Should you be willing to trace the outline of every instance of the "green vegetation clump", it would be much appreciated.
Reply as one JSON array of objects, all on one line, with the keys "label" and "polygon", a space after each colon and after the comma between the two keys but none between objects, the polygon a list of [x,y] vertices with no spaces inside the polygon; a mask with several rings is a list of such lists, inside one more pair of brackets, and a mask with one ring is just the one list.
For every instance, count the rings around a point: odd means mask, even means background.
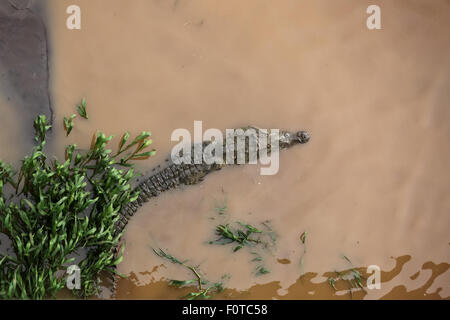
[{"label": "green vegetation clump", "polygon": [[[29,156],[25,157],[17,174],[11,166],[0,161],[0,233],[11,241],[11,251],[0,253],[0,299],[39,299],[55,297],[56,293],[66,285],[65,272],[70,265],[76,264],[80,267],[81,288],[72,292],[79,296],[86,297],[97,293],[101,272],[115,272],[115,266],[122,260],[122,253],[115,254],[121,235],[116,233],[115,225],[122,207],[138,198],[138,192],[131,189],[130,182],[136,175],[130,160],[145,159],[153,155],[155,151],[143,152],[151,143],[149,132],[144,132],[127,144],[129,133],[124,134],[119,145],[119,150],[114,156],[106,146],[113,136],[107,137],[99,131],[94,137],[90,150],[79,150],[75,144],[67,146],[65,152],[66,158],[64,162],[49,158],[44,151],[46,134],[51,127],[45,116],[38,116],[34,123],[37,145]],[[64,120],[68,135],[73,128],[72,117]],[[84,101],[80,109],[83,117],[87,118]]]},{"label": "green vegetation clump", "polygon": [[226,245],[230,244],[234,246],[231,252],[235,252],[245,247],[254,251],[249,252],[255,257],[250,261],[257,264],[254,273],[257,277],[271,272],[264,266],[263,258],[259,252],[254,250],[263,249],[268,249],[276,244],[276,234],[269,225],[269,221],[266,221],[260,224],[267,230],[259,229],[249,224],[238,221],[236,221],[233,228],[230,224],[221,224],[216,226],[215,233],[219,238],[208,243],[211,244]]},{"label": "green vegetation clump", "polygon": [[223,244],[237,243],[237,246],[233,248],[233,253],[241,249],[246,245],[250,245],[252,243],[256,244],[262,241],[258,239],[251,238],[252,234],[259,234],[263,232],[248,224],[237,222],[240,226],[245,227],[245,230],[239,229],[232,229],[229,224],[223,225],[218,225],[216,228],[216,234],[221,237],[214,241],[210,241],[210,244]]},{"label": "green vegetation clump", "polygon": [[86,119],[90,119],[89,118],[86,111],[86,99],[83,98],[80,105],[77,106],[78,114],[79,112],[80,116]]}]

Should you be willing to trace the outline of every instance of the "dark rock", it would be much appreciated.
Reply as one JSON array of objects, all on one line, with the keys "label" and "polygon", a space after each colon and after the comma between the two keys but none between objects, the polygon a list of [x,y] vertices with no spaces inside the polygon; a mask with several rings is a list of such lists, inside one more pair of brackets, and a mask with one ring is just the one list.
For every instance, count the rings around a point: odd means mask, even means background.
[{"label": "dark rock", "polygon": [[8,96],[12,107],[16,109],[24,121],[23,125],[30,127],[35,117],[40,114],[45,114],[51,121],[53,114],[49,94],[49,77],[47,31],[40,12],[36,4],[30,0],[1,0],[0,5],[0,88],[3,94]]}]

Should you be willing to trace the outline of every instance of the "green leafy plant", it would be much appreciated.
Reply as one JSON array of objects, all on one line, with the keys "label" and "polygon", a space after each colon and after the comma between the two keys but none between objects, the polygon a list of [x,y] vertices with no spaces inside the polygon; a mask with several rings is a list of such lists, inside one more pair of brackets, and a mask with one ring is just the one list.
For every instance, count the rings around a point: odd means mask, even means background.
[{"label": "green leafy plant", "polygon": [[88,116],[86,110],[86,100],[87,99],[83,98],[80,105],[77,106],[78,114],[79,112],[80,116],[86,119],[88,119]]},{"label": "green leafy plant", "polygon": [[[128,131],[122,137],[119,144],[119,149],[117,153],[113,157],[115,158],[131,150],[126,156],[120,159],[120,165],[125,166],[129,166],[128,161],[133,160],[143,160],[147,159],[152,156],[157,152],[154,150],[142,152],[152,144],[152,140],[150,139],[151,133],[149,132],[143,132],[130,143],[127,146],[126,143],[129,140],[130,134]],[[133,146],[136,149],[132,150]]]},{"label": "green leafy plant", "polygon": [[73,120],[76,116],[77,115],[73,114],[69,117],[70,118],[64,117],[64,127],[67,137],[70,134],[74,127]]},{"label": "green leafy plant", "polygon": [[[111,156],[111,150],[105,148],[113,136],[107,137],[101,132],[96,133],[90,150],[79,150],[76,144],[66,146],[64,162],[49,158],[45,152],[45,137],[51,127],[45,116],[38,116],[34,123],[37,145],[29,156],[25,157],[18,173],[10,166],[0,161],[0,232],[7,236],[11,242],[12,253],[0,253],[0,299],[40,299],[55,296],[58,291],[65,286],[65,272],[68,266],[75,263],[80,267],[81,288],[72,292],[79,296],[89,296],[97,293],[100,273],[105,272],[115,273],[115,266],[122,260],[122,253],[115,254],[121,234],[116,234],[115,225],[122,207],[137,199],[139,191],[133,191],[129,183],[137,174],[129,161],[138,159],[136,154],[151,144],[150,133],[144,132],[128,145],[122,140],[117,154]],[[68,135],[73,127],[71,120],[65,119]],[[154,150],[145,154],[154,155]]]}]

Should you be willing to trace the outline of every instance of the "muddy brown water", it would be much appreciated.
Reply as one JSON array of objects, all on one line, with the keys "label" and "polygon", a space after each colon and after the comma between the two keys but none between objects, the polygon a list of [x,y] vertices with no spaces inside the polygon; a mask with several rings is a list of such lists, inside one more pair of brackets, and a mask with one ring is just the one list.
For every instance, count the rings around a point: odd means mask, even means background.
[{"label": "muddy brown water", "polygon": [[[162,163],[173,145],[169,137],[175,128],[185,128],[193,132],[193,120],[202,120],[205,128],[233,128],[251,124],[265,128],[308,129],[313,137],[307,145],[295,147],[280,154],[280,171],[274,176],[260,176],[258,166],[230,167],[209,176],[200,184],[168,192],[142,207],[129,224],[124,239],[126,250],[118,270],[129,277],[118,281],[117,299],[177,299],[189,290],[168,287],[168,279],[189,279],[193,276],[185,269],[161,259],[150,249],[161,247],[177,257],[198,266],[206,279],[217,280],[228,274],[225,292],[216,298],[261,299],[349,299],[346,283],[337,283],[337,291],[328,282],[334,271],[357,267],[364,275],[366,266],[375,265],[381,267],[381,290],[355,291],[354,297],[367,299],[450,298],[449,245],[450,206],[449,187],[450,87],[449,58],[450,6],[448,1],[377,1],[382,9],[382,30],[369,31],[365,25],[367,1],[280,1],[275,4],[267,1],[213,1],[109,0],[48,0],[48,26],[51,45],[50,84],[56,122],[53,151],[62,158],[64,144],[75,142],[87,148],[96,129],[118,136],[131,128],[133,135],[150,128],[158,155],[139,165],[143,171]],[[276,245],[259,253],[270,273],[256,277],[251,253],[245,248],[234,253],[230,246],[210,245],[216,224],[239,221],[259,226],[266,220],[277,234]],[[76,126],[69,139],[64,136],[61,118],[75,112],[74,106],[82,97],[87,97],[89,121],[74,120]],[[72,4],[80,5],[82,12],[82,30],[68,30],[65,26],[66,8]],[[9,122],[0,117],[2,146],[11,140],[19,116],[8,111]],[[1,95],[0,107],[6,110],[9,103]],[[300,240],[300,234],[307,233],[305,247]],[[111,297],[106,287],[101,297]],[[0,157],[11,156],[2,148]],[[222,215],[216,209],[226,206]]]}]

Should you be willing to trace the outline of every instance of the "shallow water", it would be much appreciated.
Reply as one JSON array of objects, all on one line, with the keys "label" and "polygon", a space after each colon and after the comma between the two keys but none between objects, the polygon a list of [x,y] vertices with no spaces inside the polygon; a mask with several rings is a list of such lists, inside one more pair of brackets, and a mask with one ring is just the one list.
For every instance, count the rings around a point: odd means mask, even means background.
[{"label": "shallow water", "polygon": [[[367,1],[349,1],[344,4],[327,1],[279,1],[275,6],[267,1],[161,1],[135,0],[131,2],[90,0],[49,0],[51,94],[55,113],[54,152],[62,157],[63,144],[75,142],[87,148],[96,129],[119,136],[130,128],[134,134],[150,129],[158,155],[139,165],[144,170],[162,163],[173,145],[169,137],[175,128],[185,128],[193,132],[193,120],[202,120],[205,128],[233,128],[252,124],[263,128],[308,129],[312,136],[310,143],[281,152],[279,173],[273,176],[260,176],[258,166],[230,167],[209,176],[200,184],[168,192],[142,207],[129,224],[124,239],[127,251],[118,271],[130,276],[118,282],[117,299],[177,298],[188,292],[168,287],[167,279],[189,279],[189,272],[156,256],[150,248],[161,247],[199,267],[206,278],[217,281],[225,274],[231,275],[220,298],[304,299],[319,298],[351,298],[344,283],[334,292],[327,280],[335,270],[377,265],[383,270],[381,290],[356,291],[355,298],[450,298],[449,245],[450,202],[448,165],[450,161],[449,56],[450,7],[447,1],[381,1],[383,30],[369,32],[365,25]],[[245,248],[233,253],[231,247],[207,244],[215,238],[214,229],[217,224],[238,221],[258,226],[267,219],[277,235],[276,245],[260,252],[270,273],[255,277],[251,253]],[[76,112],[75,106],[83,97],[87,97],[89,121],[75,119],[75,129],[69,138],[65,137],[60,119]],[[72,31],[65,28],[66,8],[73,3],[82,8],[82,30]],[[300,240],[300,235],[307,231],[305,247]],[[216,209],[226,204],[226,211],[220,215]]]}]

